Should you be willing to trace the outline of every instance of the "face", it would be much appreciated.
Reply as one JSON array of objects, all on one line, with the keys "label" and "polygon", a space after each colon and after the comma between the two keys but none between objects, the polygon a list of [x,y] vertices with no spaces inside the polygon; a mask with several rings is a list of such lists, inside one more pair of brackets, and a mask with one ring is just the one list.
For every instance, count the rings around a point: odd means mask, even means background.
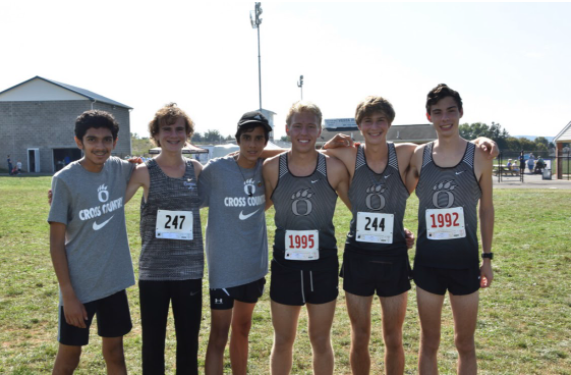
[{"label": "face", "polygon": [[159,133],[155,137],[158,141],[160,145],[162,150],[172,152],[176,151],[180,152],[184,146],[187,139],[187,136],[184,118],[178,118],[174,124],[168,125],[163,125],[159,127]]},{"label": "face", "polygon": [[252,163],[256,163],[267,143],[264,130],[262,126],[258,126],[249,131],[242,132],[238,140],[238,144],[240,148],[240,157],[245,159]]},{"label": "face", "polygon": [[428,120],[433,123],[435,129],[439,136],[449,136],[458,133],[458,128],[459,122],[463,115],[463,112],[459,109],[455,100],[451,97],[445,97],[430,107],[430,113],[426,115]]},{"label": "face", "polygon": [[75,140],[78,147],[84,151],[85,156],[82,162],[83,167],[89,171],[96,172],[100,171],[103,167],[104,164],[110,156],[112,151],[115,147],[117,139],[114,142],[111,130],[107,128],[89,128],[81,140],[76,137]]},{"label": "face", "polygon": [[306,152],[311,150],[315,150],[315,144],[321,133],[321,128],[316,115],[310,112],[305,111],[303,112],[295,113],[291,119],[291,125],[286,126],[286,131],[292,142],[292,149],[301,152]]},{"label": "face", "polygon": [[374,143],[386,141],[386,136],[389,129],[391,125],[385,114],[382,112],[372,112],[374,113],[364,116],[358,126],[364,138],[366,143]]}]

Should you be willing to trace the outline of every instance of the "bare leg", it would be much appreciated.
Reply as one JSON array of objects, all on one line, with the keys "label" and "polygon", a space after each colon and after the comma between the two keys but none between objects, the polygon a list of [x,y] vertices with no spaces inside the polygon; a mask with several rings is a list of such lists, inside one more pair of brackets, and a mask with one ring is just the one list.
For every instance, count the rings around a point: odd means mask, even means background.
[{"label": "bare leg", "polygon": [[459,375],[473,375],[477,374],[477,364],[474,339],[475,329],[476,329],[479,295],[478,291],[468,295],[454,295],[450,294],[450,300],[454,318],[455,340],[455,344],[459,354],[459,357],[457,370]]},{"label": "bare leg", "polygon": [[419,352],[418,367],[420,375],[434,375],[438,374],[437,359],[437,354],[440,342],[441,318],[442,307],[444,299],[444,295],[439,295],[428,292],[417,286],[417,300],[421,329],[421,340]]},{"label": "bare leg", "polygon": [[390,297],[381,297],[380,299],[382,310],[383,332],[383,337],[385,345],[385,373],[388,375],[401,375],[404,373],[405,361],[402,339],[402,329],[404,322],[406,312],[407,300],[407,291],[399,295]]},{"label": "bare leg", "polygon": [[68,375],[73,374],[79,363],[81,353],[82,349],[81,346],[73,346],[65,345],[60,343],[54,366],[52,373],[54,375]]},{"label": "bare leg", "polygon": [[125,362],[123,346],[123,336],[118,337],[102,337],[102,348],[103,356],[105,360],[107,369],[107,375],[123,375],[127,374],[126,364]]},{"label": "bare leg", "polygon": [[333,374],[334,368],[334,354],[331,342],[331,331],[336,305],[336,300],[323,304],[307,304],[309,325],[309,334],[313,352],[313,371],[315,375],[329,375]]},{"label": "bare leg", "polygon": [[351,339],[350,362],[353,375],[369,374],[370,370],[370,363],[369,344],[371,332],[371,308],[373,296],[359,296],[345,291],[346,302],[351,325]]},{"label": "bare leg", "polygon": [[205,362],[205,374],[210,375],[219,375],[223,374],[224,362],[224,351],[227,343],[229,330],[232,318],[232,309],[225,310],[211,310],[211,327]]},{"label": "bare leg", "polygon": [[289,374],[292,367],[292,361],[293,345],[295,340],[299,315],[302,306],[292,306],[280,304],[271,300],[272,321],[274,329],[274,342],[271,355],[271,375]]},{"label": "bare leg", "polygon": [[235,300],[232,315],[230,346],[230,355],[233,375],[247,375],[248,349],[249,349],[248,338],[252,322],[252,316],[255,305],[255,303],[246,303]]}]

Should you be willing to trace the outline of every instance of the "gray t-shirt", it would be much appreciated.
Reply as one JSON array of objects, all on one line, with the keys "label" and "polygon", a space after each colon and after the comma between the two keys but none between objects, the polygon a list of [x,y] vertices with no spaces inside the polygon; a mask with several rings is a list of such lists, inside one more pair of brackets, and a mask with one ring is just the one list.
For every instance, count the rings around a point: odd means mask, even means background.
[{"label": "gray t-shirt", "polygon": [[66,233],[65,246],[71,282],[78,299],[83,303],[99,300],[135,284],[133,268],[127,238],[124,208],[124,202],[126,187],[135,165],[111,156],[104,166],[102,171],[98,173],[89,172],[77,162],[73,162],[55,174],[52,181],[53,200],[47,222],[58,222],[66,225]]},{"label": "gray t-shirt", "polygon": [[224,157],[211,160],[202,171],[199,178],[199,192],[203,201],[203,207],[209,206],[209,211],[206,232],[206,250],[209,274],[210,289],[227,288],[243,285],[264,277],[268,271],[268,257],[267,234],[265,216],[265,197],[262,173],[262,163],[260,159],[255,168],[251,169],[240,168],[233,157]]}]

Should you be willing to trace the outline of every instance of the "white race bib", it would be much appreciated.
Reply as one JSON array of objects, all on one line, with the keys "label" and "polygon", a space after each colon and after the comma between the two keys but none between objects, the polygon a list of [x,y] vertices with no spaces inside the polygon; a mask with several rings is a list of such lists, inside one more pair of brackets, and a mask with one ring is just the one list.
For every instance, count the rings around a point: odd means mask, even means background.
[{"label": "white race bib", "polygon": [[192,211],[179,211],[157,210],[156,231],[156,238],[161,239],[168,239],[189,241],[193,240],[193,220]]},{"label": "white race bib", "polygon": [[438,209],[427,209],[425,213],[427,233],[427,238],[431,240],[446,240],[462,238],[466,237],[465,225],[463,207],[454,207],[456,208]]},{"label": "white race bib", "polygon": [[394,214],[362,212],[357,212],[356,236],[355,240],[358,242],[376,243],[387,244],[393,244]]},{"label": "white race bib", "polygon": [[318,230],[286,230],[285,241],[285,259],[292,260],[308,261],[319,259],[319,235]]}]

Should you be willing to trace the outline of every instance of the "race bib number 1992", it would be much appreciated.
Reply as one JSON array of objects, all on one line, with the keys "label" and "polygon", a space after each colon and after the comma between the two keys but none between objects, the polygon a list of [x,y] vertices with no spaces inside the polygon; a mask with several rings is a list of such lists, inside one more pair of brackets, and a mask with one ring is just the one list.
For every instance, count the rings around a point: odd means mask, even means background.
[{"label": "race bib number 1992", "polygon": [[465,225],[463,207],[453,207],[455,208],[439,209],[427,209],[425,219],[426,219],[427,237],[430,240],[446,240],[462,238],[466,237]]},{"label": "race bib number 1992", "polygon": [[179,211],[157,210],[156,231],[156,238],[179,240],[184,240],[188,241],[193,240],[193,222],[192,211]]}]

